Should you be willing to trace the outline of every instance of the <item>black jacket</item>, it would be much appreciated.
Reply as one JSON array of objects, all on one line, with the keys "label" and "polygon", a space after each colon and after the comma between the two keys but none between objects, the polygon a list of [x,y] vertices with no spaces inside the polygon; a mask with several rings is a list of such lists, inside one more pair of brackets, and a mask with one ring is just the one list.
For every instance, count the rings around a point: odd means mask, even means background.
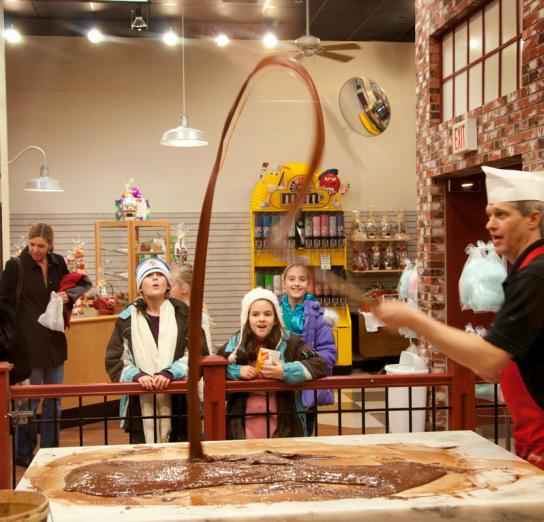
[{"label": "black jacket", "polygon": [[[31,257],[27,246],[20,255],[23,278],[21,297],[16,322],[16,333],[14,349],[9,353],[8,359],[16,366],[10,373],[10,382],[17,382],[30,376],[32,368],[60,365],[67,359],[67,343],[64,333],[49,330],[38,323],[38,317],[45,312],[52,291],[58,291],[62,277],[69,272],[63,257],[54,253],[47,253],[48,267],[48,277],[47,286],[45,285],[41,268]],[[19,268],[15,260],[11,259],[7,261],[4,273],[0,283],[0,294],[15,310],[16,291]]]}]

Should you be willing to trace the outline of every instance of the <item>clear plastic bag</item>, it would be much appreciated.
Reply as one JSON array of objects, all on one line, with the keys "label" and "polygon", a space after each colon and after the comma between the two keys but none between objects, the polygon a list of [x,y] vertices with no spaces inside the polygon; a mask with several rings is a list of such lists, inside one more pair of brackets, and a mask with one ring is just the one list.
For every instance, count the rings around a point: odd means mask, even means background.
[{"label": "clear plastic bag", "polygon": [[49,302],[44,313],[38,318],[38,322],[45,327],[54,331],[64,332],[63,303],[63,299],[55,292],[51,292]]},{"label": "clear plastic bag", "polygon": [[486,244],[478,240],[477,245],[469,244],[465,250],[468,256],[459,281],[459,290],[461,309],[466,310],[470,309],[476,312],[497,312],[504,302],[504,294],[502,283],[506,277],[506,268],[503,262],[496,252],[491,242]]}]

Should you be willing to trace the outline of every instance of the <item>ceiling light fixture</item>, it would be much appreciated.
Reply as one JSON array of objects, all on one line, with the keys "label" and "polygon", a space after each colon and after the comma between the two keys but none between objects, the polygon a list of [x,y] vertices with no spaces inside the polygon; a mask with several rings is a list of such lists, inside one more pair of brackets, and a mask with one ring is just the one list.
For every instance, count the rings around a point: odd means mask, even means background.
[{"label": "ceiling light fixture", "polygon": [[264,46],[269,49],[276,47],[278,41],[276,36],[273,33],[269,32],[265,34],[262,41]]},{"label": "ceiling light fixture", "polygon": [[17,44],[22,42],[22,36],[17,29],[16,29],[12,26],[9,28],[4,30],[4,37],[6,41],[13,44]]},{"label": "ceiling light fixture", "polygon": [[88,37],[89,41],[95,44],[102,42],[104,40],[104,36],[102,32],[97,28],[93,28],[89,30],[87,34],[87,39]]},{"label": "ceiling light fixture", "polygon": [[220,47],[223,47],[229,44],[230,43],[230,39],[226,34],[222,33],[218,35],[217,35],[215,39],[216,44]]},{"label": "ceiling light fixture", "polygon": [[162,38],[163,42],[168,46],[172,46],[176,45],[179,41],[179,37],[178,36],[175,32],[170,29],[170,30],[165,33],[164,34]]},{"label": "ceiling light fixture", "polygon": [[184,51],[185,47],[184,22],[183,7],[182,10],[182,35],[181,39],[182,55],[182,92],[183,110],[179,126],[175,128],[166,131],[163,135],[160,141],[161,145],[179,147],[193,147],[204,146],[208,144],[205,134],[200,130],[189,127],[188,118],[186,113],[185,96],[185,55]]},{"label": "ceiling light fixture", "polygon": [[64,190],[60,184],[60,182],[54,179],[49,177],[49,171],[47,164],[46,156],[44,150],[38,146],[30,145],[25,148],[15,156],[15,157],[8,161],[8,165],[19,159],[23,154],[29,150],[37,150],[43,155],[43,163],[40,170],[40,177],[32,179],[26,182],[24,190],[28,191],[45,192],[63,192]]},{"label": "ceiling light fixture", "polygon": [[142,10],[139,6],[135,10],[131,10],[131,29],[137,31],[148,30],[148,24],[145,19],[143,15]]}]

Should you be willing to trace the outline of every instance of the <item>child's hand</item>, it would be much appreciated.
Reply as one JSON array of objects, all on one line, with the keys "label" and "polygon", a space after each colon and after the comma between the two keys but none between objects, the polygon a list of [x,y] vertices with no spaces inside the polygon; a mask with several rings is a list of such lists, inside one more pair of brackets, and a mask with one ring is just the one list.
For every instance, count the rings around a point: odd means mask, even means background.
[{"label": "child's hand", "polygon": [[153,377],[149,375],[142,375],[142,376],[138,378],[138,383],[145,389],[151,391],[154,389],[153,386]]},{"label": "child's hand", "polygon": [[248,365],[244,365],[240,367],[240,377],[243,379],[250,380],[255,378],[256,376],[256,371],[254,367]]},{"label": "child's hand", "polygon": [[153,386],[155,390],[161,390],[167,388],[170,382],[170,379],[169,379],[163,375],[159,374],[155,374],[153,377]]},{"label": "child's hand", "polygon": [[282,361],[277,360],[273,359],[270,359],[270,363],[264,365],[261,369],[261,375],[263,378],[281,380],[283,379],[284,372],[283,365]]}]

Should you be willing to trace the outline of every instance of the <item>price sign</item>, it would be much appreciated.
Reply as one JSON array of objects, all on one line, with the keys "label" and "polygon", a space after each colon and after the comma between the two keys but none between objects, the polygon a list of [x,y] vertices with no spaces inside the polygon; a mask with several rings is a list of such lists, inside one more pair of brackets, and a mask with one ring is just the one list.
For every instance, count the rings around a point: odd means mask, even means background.
[{"label": "price sign", "polygon": [[320,266],[322,270],[331,270],[331,266],[330,255],[321,255],[320,258]]}]

